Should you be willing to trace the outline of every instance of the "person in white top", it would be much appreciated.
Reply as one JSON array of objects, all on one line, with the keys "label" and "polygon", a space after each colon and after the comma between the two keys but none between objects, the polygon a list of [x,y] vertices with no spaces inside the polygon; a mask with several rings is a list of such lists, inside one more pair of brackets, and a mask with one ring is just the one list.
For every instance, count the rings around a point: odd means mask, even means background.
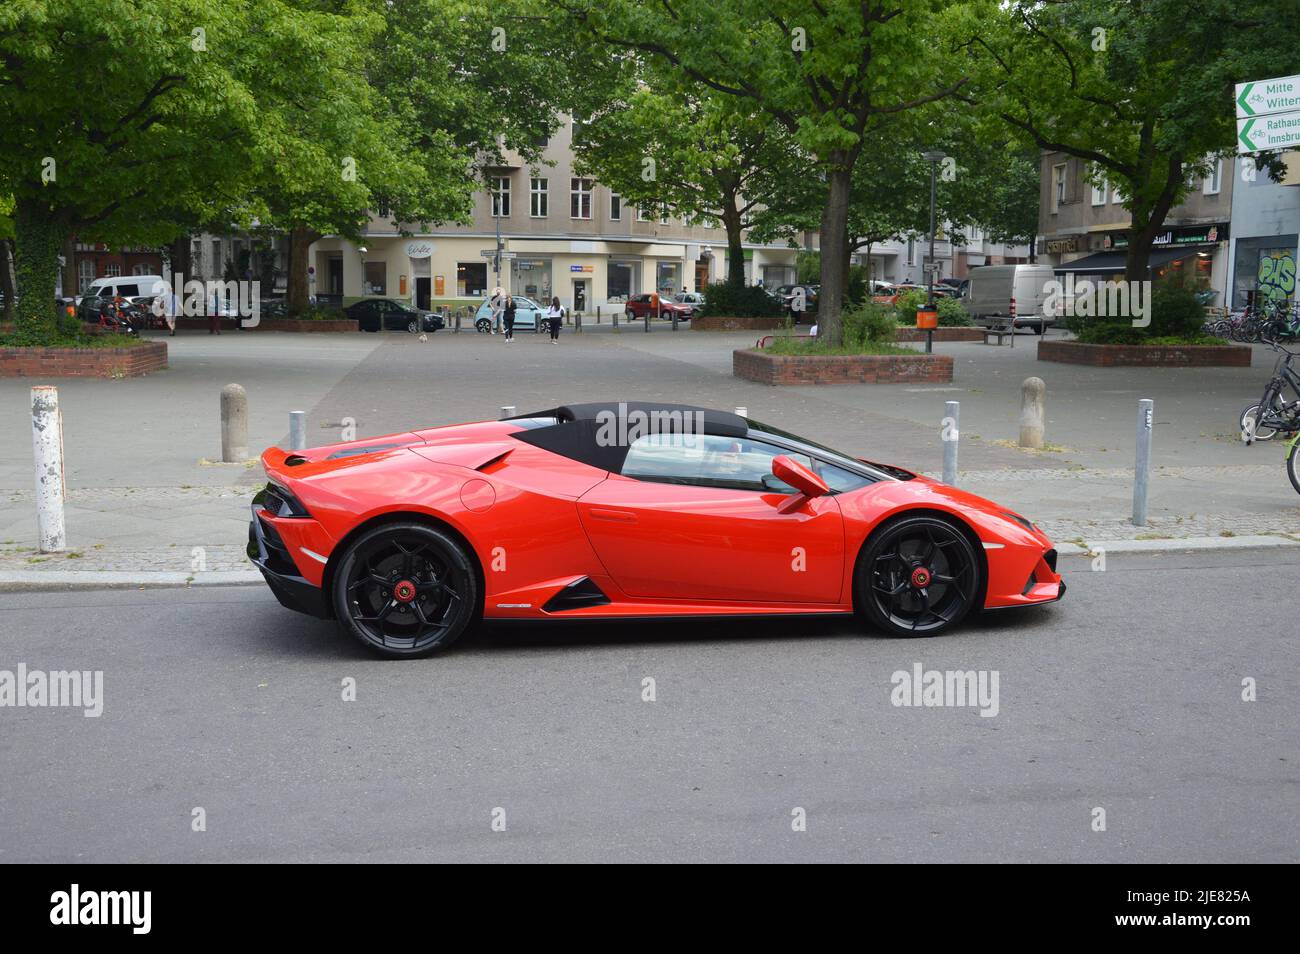
[{"label": "person in white top", "polygon": [[550,336],[552,344],[558,344],[558,336],[565,314],[565,310],[562,306],[558,297],[554,297],[546,313],[549,323]]}]

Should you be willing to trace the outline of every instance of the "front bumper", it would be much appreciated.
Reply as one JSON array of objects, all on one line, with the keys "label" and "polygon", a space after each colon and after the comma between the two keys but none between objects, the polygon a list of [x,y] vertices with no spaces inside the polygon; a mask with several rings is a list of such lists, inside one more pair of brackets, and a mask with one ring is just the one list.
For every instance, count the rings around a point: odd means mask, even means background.
[{"label": "front bumper", "polygon": [[247,551],[250,560],[260,571],[277,600],[286,608],[319,618],[331,618],[332,614],[322,590],[301,576],[289,554],[288,549],[276,529],[261,517],[266,509],[256,502],[252,506],[252,519],[250,523]]}]

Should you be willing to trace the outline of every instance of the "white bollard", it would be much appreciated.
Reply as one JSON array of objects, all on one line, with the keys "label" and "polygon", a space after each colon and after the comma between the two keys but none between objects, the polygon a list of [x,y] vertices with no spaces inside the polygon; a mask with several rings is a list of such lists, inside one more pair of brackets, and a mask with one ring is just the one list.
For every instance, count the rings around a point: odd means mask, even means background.
[{"label": "white bollard", "polygon": [[1019,434],[1019,447],[1040,449],[1044,446],[1045,430],[1045,396],[1046,386],[1044,381],[1037,377],[1029,377],[1022,384],[1022,403]]},{"label": "white bollard", "polygon": [[1153,423],[1153,399],[1140,399],[1136,427],[1135,481],[1134,488],[1132,523],[1137,526],[1146,526],[1148,516],[1148,499]]},{"label": "white bollard", "polygon": [[248,421],[247,396],[245,389],[238,384],[232,383],[223,387],[220,397],[221,423],[222,463],[245,462],[249,456],[248,451],[247,428]]},{"label": "white bollard", "polygon": [[748,408],[744,406],[738,406],[734,408],[734,412],[737,416],[744,417],[748,417]]},{"label": "white bollard", "polygon": [[504,420],[514,416],[516,412],[516,406],[502,406],[500,409],[500,419]]},{"label": "white bollard", "polygon": [[942,483],[951,486],[956,486],[958,469],[958,452],[960,428],[960,419],[959,402],[949,400],[945,405],[945,416],[942,422],[941,440],[943,447],[943,470]]},{"label": "white bollard", "polygon": [[306,449],[306,430],[305,411],[290,411],[289,449],[299,451]]},{"label": "white bollard", "polygon": [[62,421],[57,388],[52,386],[39,386],[31,388],[32,419],[39,549],[42,553],[63,551],[66,546],[66,533],[64,512],[65,486],[62,433]]}]

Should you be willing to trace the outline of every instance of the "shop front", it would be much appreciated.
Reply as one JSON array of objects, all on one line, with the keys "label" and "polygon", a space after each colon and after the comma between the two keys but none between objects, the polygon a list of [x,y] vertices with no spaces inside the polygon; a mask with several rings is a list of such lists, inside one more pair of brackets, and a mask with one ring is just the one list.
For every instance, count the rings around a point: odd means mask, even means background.
[{"label": "shop front", "polygon": [[[1210,305],[1222,305],[1228,266],[1226,250],[1229,236],[1228,222],[1195,226],[1170,227],[1154,239],[1149,259],[1149,276],[1152,283],[1174,283],[1206,293]],[[1073,273],[1097,281],[1124,280],[1129,240],[1128,234],[1121,230],[1083,235],[1053,237],[1043,242],[1043,251],[1062,260],[1055,270],[1060,275]]]}]

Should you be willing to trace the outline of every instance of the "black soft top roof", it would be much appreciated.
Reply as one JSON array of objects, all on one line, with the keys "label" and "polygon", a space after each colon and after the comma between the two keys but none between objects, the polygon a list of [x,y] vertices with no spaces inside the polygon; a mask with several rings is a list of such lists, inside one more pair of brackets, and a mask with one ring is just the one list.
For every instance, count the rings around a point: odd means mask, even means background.
[{"label": "black soft top roof", "polygon": [[614,473],[620,472],[630,443],[626,438],[631,434],[662,433],[708,434],[741,437],[749,431],[746,419],[732,413],[690,405],[635,401],[573,404],[520,415],[510,419],[556,418],[556,424],[519,431],[510,436],[556,454]]}]

